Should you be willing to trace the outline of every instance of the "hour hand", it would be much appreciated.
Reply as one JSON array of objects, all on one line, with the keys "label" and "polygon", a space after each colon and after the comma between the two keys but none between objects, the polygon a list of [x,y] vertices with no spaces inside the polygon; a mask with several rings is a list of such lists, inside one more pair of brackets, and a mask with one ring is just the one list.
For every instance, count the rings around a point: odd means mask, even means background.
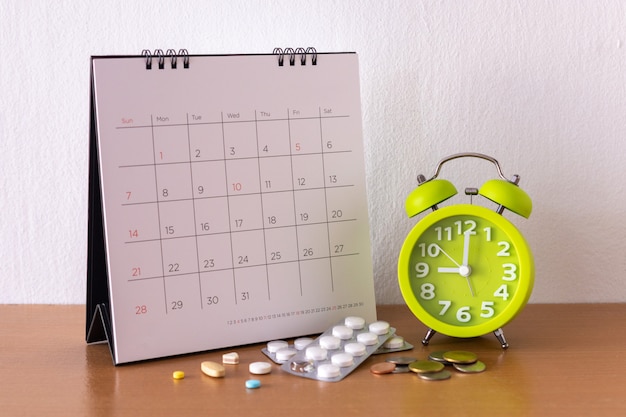
[{"label": "hour hand", "polygon": [[460,273],[460,268],[458,267],[438,267],[438,270],[436,270],[440,273]]}]

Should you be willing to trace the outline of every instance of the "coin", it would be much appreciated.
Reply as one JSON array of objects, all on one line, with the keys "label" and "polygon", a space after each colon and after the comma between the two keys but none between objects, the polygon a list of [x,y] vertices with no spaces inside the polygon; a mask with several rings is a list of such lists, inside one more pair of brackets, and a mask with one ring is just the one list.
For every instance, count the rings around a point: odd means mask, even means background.
[{"label": "coin", "polygon": [[392,363],[388,362],[382,362],[375,364],[370,367],[370,372],[374,374],[378,374],[378,375],[391,373],[396,369],[396,365]]},{"label": "coin", "polygon": [[421,361],[416,361],[410,364],[409,363],[409,368],[412,372],[419,373],[434,373],[442,371],[445,365],[443,363],[432,361],[423,360]]},{"label": "coin", "polygon": [[419,373],[418,375],[421,379],[433,381],[444,380],[450,379],[451,375],[450,371],[444,370],[443,370],[439,372],[423,373]]},{"label": "coin", "polygon": [[482,372],[486,369],[486,365],[483,362],[479,361],[474,362],[476,363],[470,364],[462,364],[456,363],[452,365],[458,370],[458,371],[466,373],[478,373]]},{"label": "coin", "polygon": [[418,359],[414,357],[402,356],[397,356],[395,357],[390,357],[386,359],[386,361],[397,365],[402,365],[406,366]]},{"label": "coin", "polygon": [[392,373],[397,374],[406,373],[410,373],[409,367],[404,365],[397,365],[395,369],[394,369]]},{"label": "coin", "polygon": [[433,352],[429,354],[429,359],[438,362],[444,363],[444,365],[450,365],[451,363],[444,359],[443,356],[446,352],[447,351],[436,351],[438,352]]},{"label": "coin", "polygon": [[448,351],[443,354],[443,358],[450,363],[469,364],[473,363],[477,361],[477,355],[471,352],[463,351]]}]

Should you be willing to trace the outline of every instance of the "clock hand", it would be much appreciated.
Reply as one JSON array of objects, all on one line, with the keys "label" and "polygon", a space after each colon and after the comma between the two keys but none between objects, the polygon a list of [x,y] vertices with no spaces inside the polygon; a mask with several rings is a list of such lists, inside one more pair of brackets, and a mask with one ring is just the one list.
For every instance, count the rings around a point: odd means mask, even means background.
[{"label": "clock hand", "polygon": [[468,267],[469,249],[470,237],[470,233],[466,232],[464,235],[463,259],[462,264],[463,265]]},{"label": "clock hand", "polygon": [[469,256],[470,233],[465,231],[464,235],[463,258],[461,267],[459,267],[459,273],[466,278],[470,290],[471,296],[475,296],[469,277],[471,273],[471,268],[468,264]]},{"label": "clock hand", "polygon": [[[459,268],[461,267],[454,259],[437,244],[436,243],[434,244],[438,249],[441,253],[442,253],[449,259]],[[458,272],[458,269],[457,271],[454,272]]]}]

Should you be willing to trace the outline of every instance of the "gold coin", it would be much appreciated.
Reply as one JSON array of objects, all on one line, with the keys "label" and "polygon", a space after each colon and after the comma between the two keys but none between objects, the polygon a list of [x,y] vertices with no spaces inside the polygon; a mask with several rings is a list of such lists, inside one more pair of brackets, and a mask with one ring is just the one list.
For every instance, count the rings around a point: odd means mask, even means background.
[{"label": "gold coin", "polygon": [[466,373],[479,373],[485,371],[486,367],[484,363],[480,361],[476,361],[475,363],[471,364],[462,364],[456,363],[452,365],[458,370],[458,371]]},{"label": "gold coin", "polygon": [[471,364],[477,362],[477,355],[471,352],[463,351],[448,351],[443,354],[443,358],[447,361],[454,364]]},{"label": "gold coin", "polygon": [[392,363],[388,362],[382,362],[372,365],[370,368],[370,372],[379,375],[391,373],[396,369],[396,365]]},{"label": "gold coin", "polygon": [[445,380],[450,379],[451,375],[450,371],[444,370],[443,370],[439,372],[427,373],[420,373],[419,372],[418,377],[425,380],[436,381],[441,380]]},{"label": "gold coin", "polygon": [[409,364],[409,368],[412,372],[419,373],[434,373],[442,371],[445,365],[443,363],[424,360],[416,361]]}]

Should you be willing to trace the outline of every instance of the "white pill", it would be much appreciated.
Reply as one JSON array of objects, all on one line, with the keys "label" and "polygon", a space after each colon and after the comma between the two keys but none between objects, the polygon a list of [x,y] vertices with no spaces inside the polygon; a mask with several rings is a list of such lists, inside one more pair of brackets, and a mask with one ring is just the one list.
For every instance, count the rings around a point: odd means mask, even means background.
[{"label": "white pill", "polygon": [[222,363],[225,364],[238,364],[239,362],[239,356],[237,352],[228,352],[230,353],[223,354],[222,357]]},{"label": "white pill", "polygon": [[366,347],[363,343],[357,342],[353,342],[355,343],[349,343],[344,346],[344,351],[354,356],[361,356],[365,354],[366,352]]},{"label": "white pill", "polygon": [[272,369],[272,365],[268,362],[254,362],[249,364],[249,371],[251,374],[255,374],[259,375],[264,374],[268,374],[270,373]]},{"label": "white pill", "polygon": [[345,340],[351,339],[353,335],[353,330],[350,328],[346,326],[338,325],[339,326],[334,326],[332,330],[332,335],[340,339]]},{"label": "white pill", "polygon": [[334,350],[340,348],[341,344],[341,340],[338,338],[334,336],[324,336],[319,339],[319,345],[323,348],[329,350]]},{"label": "white pill", "polygon": [[289,348],[284,348],[286,349],[281,349],[275,352],[276,358],[276,360],[281,361],[286,361],[290,359],[297,354],[297,350]]},{"label": "white pill", "polygon": [[352,355],[348,353],[339,353],[332,356],[331,359],[332,364],[336,365],[340,367],[348,367],[354,364],[354,360]]},{"label": "white pill", "polygon": [[374,345],[379,342],[378,341],[378,337],[376,334],[369,332],[364,332],[366,333],[361,333],[357,335],[357,341],[367,346]]},{"label": "white pill", "polygon": [[365,325],[365,321],[363,318],[354,316],[350,316],[345,318],[344,322],[346,326],[352,329],[357,330],[363,329]]},{"label": "white pill", "polygon": [[304,350],[306,347],[312,343],[314,339],[312,338],[302,337],[304,338],[299,338],[295,340],[294,341],[294,347],[298,350]]},{"label": "white pill", "polygon": [[306,348],[305,355],[307,359],[312,360],[323,360],[327,359],[327,350],[317,346],[311,346]]},{"label": "white pill", "polygon": [[386,342],[385,342],[383,346],[388,349],[395,349],[402,348],[404,345],[404,341],[403,337],[397,336],[395,336],[391,338]]},{"label": "white pill", "polygon": [[323,364],[318,367],[317,372],[317,376],[321,378],[334,378],[340,376],[340,369],[338,366],[331,364]]},{"label": "white pill", "polygon": [[371,323],[369,326],[369,331],[375,334],[379,335],[383,335],[389,332],[390,324],[384,321],[376,321],[378,322]]},{"label": "white pill", "polygon": [[268,352],[273,353],[281,349],[287,348],[289,344],[285,341],[279,340],[275,340],[277,341],[271,341],[267,343],[267,348]]}]

